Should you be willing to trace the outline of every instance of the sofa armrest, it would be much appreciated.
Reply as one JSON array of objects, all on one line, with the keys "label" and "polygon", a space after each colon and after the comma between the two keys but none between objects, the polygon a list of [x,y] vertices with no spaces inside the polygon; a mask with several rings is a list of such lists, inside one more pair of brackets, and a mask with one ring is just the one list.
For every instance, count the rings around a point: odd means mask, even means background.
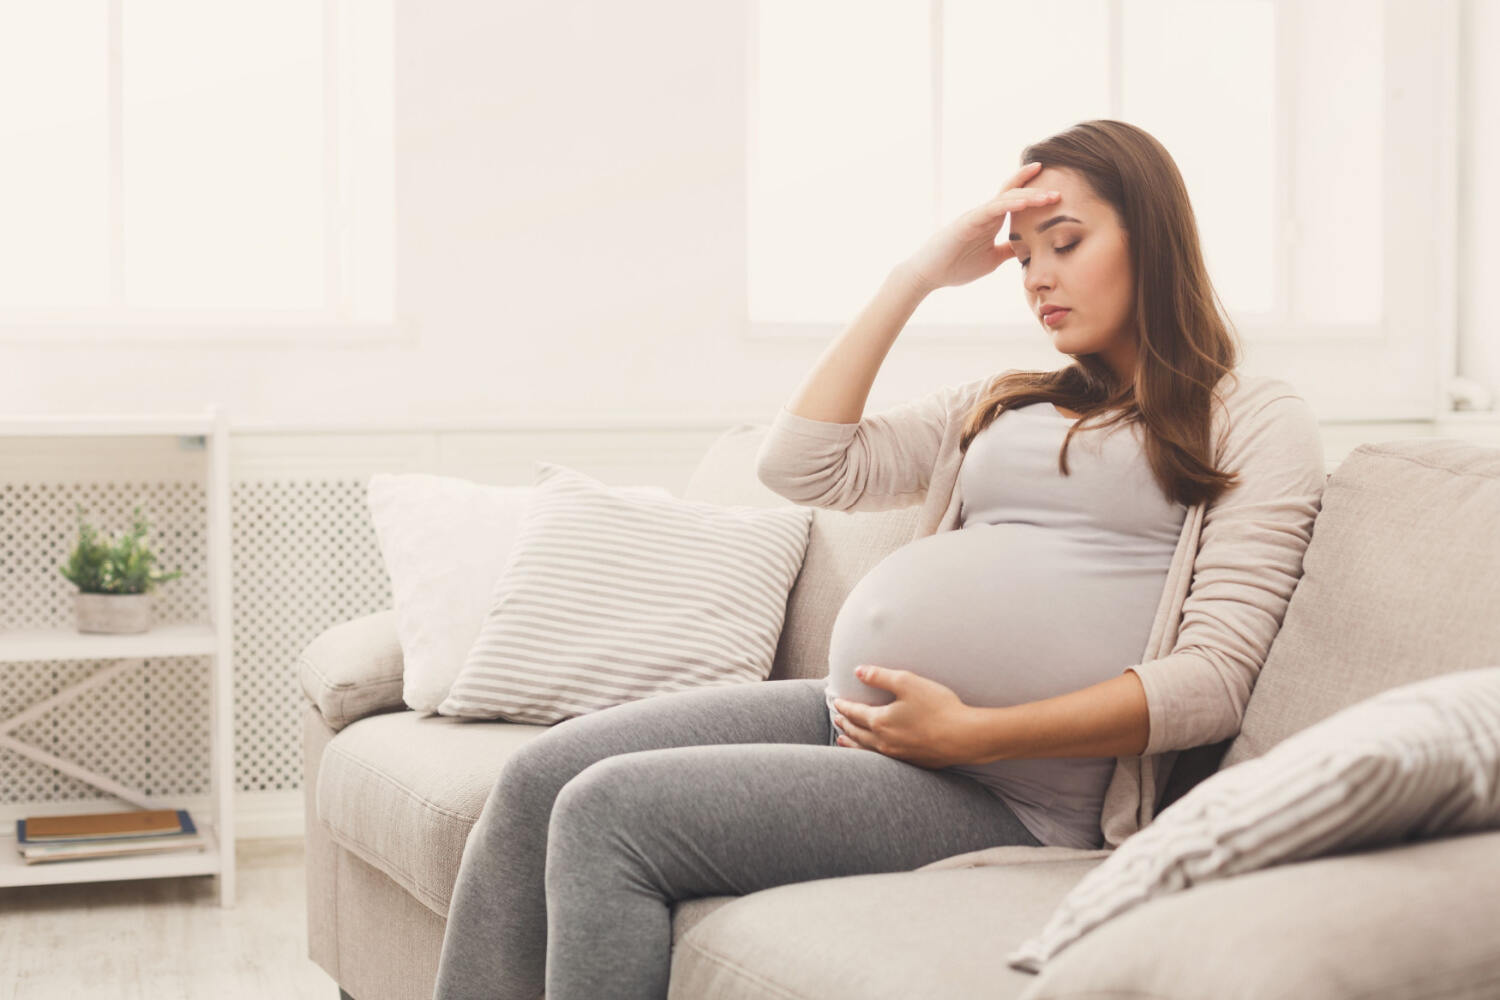
[{"label": "sofa armrest", "polygon": [[1349,852],[1271,867],[1203,883],[1152,900],[1107,921],[1055,955],[1020,1000],[1058,1000],[1085,996],[1154,997],[1317,997],[1321,1000],[1364,1000],[1415,996],[1468,1000],[1500,996],[1500,956],[1493,935],[1496,888],[1500,886],[1500,829]]},{"label": "sofa armrest", "polygon": [[311,641],[298,657],[298,674],[304,694],[318,709],[330,727],[338,730],[363,717],[385,711],[406,707],[403,698],[403,656],[396,631],[394,609],[387,609],[331,626]]}]

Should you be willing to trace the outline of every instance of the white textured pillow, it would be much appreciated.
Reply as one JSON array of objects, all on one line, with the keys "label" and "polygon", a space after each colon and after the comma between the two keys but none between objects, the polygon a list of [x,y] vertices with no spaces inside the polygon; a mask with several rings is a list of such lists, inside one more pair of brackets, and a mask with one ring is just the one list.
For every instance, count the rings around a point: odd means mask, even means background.
[{"label": "white textured pillow", "polygon": [[1212,774],[1117,848],[1064,898],[1042,931],[1006,957],[1009,965],[1032,973],[1091,929],[1148,900],[1203,882],[1281,864],[1364,847],[1500,827],[1500,666],[1454,672],[1393,688],[1345,708],[1286,739],[1263,755]]},{"label": "white textured pillow", "polygon": [[566,467],[538,461],[533,497],[510,560],[495,587],[488,616],[439,714],[546,724],[657,694],[689,688],[764,680],[770,673],[785,614],[787,596],[802,566],[813,512],[809,507],[724,506],[664,497],[630,495]]},{"label": "white textured pillow", "polygon": [[[490,486],[455,477],[421,473],[379,474],[369,478],[367,503],[391,587],[396,628],[403,655],[403,699],[409,708],[434,712],[449,690],[482,626],[493,588],[504,567],[529,502],[532,486]],[[643,495],[671,495],[662,487],[632,487]]]}]

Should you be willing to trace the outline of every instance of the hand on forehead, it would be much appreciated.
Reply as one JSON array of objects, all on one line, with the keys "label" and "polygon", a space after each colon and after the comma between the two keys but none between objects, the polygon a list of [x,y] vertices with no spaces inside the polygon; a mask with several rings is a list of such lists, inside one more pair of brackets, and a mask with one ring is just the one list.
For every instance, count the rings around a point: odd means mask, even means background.
[{"label": "hand on forehead", "polygon": [[1066,222],[1086,223],[1089,218],[1089,207],[1086,203],[1084,194],[1073,184],[1058,183],[1060,179],[1055,173],[1050,180],[1039,180],[1033,185],[1040,190],[1055,190],[1061,194],[1057,199],[1048,204],[1027,207],[1010,213],[1010,224],[1007,238],[1012,242],[1024,242]]}]

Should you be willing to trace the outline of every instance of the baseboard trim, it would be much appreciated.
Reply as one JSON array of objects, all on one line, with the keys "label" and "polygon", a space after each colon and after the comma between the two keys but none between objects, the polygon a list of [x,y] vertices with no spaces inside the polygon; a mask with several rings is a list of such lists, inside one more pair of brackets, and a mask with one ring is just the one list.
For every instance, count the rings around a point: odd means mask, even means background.
[{"label": "baseboard trim", "polygon": [[280,791],[237,792],[234,798],[236,840],[294,837],[305,836],[304,798],[302,789]]}]

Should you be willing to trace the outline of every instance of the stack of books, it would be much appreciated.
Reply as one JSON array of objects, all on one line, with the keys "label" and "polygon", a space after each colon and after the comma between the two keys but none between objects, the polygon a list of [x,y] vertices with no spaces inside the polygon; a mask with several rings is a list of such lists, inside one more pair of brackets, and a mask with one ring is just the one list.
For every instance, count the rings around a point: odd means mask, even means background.
[{"label": "stack of books", "polygon": [[187,810],[134,810],[121,812],[30,817],[16,821],[18,849],[27,864],[95,857],[116,856],[184,850],[202,850],[206,845],[203,835],[198,832]]}]

